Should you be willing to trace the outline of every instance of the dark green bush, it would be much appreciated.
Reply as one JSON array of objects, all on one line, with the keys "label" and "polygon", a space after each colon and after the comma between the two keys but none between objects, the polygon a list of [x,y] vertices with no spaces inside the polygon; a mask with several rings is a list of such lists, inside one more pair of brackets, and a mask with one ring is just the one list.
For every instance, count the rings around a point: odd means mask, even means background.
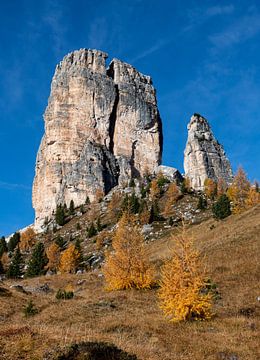
[{"label": "dark green bush", "polygon": [[206,198],[204,198],[201,194],[198,200],[197,209],[203,210],[207,208],[207,202]]},{"label": "dark green bush", "polygon": [[214,217],[218,219],[223,219],[232,214],[231,213],[230,201],[226,195],[224,193],[223,196],[222,194],[214,205],[213,205],[212,209]]},{"label": "dark green bush", "polygon": [[65,300],[72,299],[74,296],[74,292],[72,291],[68,291],[60,289],[59,289],[56,294],[56,299],[57,299],[61,300],[59,299]]},{"label": "dark green bush", "polygon": [[33,316],[35,315],[39,312],[37,308],[35,306],[32,300],[29,300],[29,301],[25,307],[23,308],[23,312],[26,318],[27,317]]}]

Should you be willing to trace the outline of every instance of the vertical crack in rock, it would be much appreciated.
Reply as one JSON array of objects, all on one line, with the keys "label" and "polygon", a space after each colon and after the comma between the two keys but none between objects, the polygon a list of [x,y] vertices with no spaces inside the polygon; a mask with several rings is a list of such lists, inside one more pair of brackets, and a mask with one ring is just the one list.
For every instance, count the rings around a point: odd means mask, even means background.
[{"label": "vertical crack in rock", "polygon": [[117,115],[117,111],[119,100],[119,94],[118,87],[119,86],[115,85],[115,92],[116,94],[113,108],[111,114],[109,118],[109,136],[110,140],[109,145],[109,149],[114,155],[114,135],[116,123]]},{"label": "vertical crack in rock", "polygon": [[132,150],[131,157],[129,162],[131,167],[131,176],[132,178],[136,178],[140,177],[140,173],[136,167],[135,166],[135,151],[137,143],[137,141],[134,141],[132,144]]},{"label": "vertical crack in rock", "polygon": [[184,154],[184,165],[185,175],[190,179],[192,187],[197,190],[203,190],[205,179],[210,178],[217,182],[221,178],[229,185],[232,181],[232,172],[229,160],[228,159],[223,148],[215,138],[208,122],[205,118],[198,114],[194,114],[191,118],[190,122],[188,125],[188,138]]}]

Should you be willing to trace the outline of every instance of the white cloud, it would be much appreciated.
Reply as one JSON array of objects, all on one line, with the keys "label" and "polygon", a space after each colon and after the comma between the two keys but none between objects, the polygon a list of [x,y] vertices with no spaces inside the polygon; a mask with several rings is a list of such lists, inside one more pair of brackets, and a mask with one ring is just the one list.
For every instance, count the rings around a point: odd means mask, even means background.
[{"label": "white cloud", "polygon": [[205,15],[209,17],[215,16],[218,15],[222,15],[229,14],[233,13],[234,9],[234,7],[231,3],[231,5],[223,6],[218,6],[210,7],[207,9],[206,10]]},{"label": "white cloud", "polygon": [[219,49],[228,47],[245,41],[257,35],[260,31],[260,17],[259,13],[254,15],[246,16],[237,20],[237,21],[221,32],[210,36],[209,37],[210,42],[214,45],[214,47]]},{"label": "white cloud", "polygon": [[31,190],[31,186],[26,185],[22,184],[11,183],[7,182],[0,181],[0,187],[1,189],[10,190],[14,190],[18,189],[23,190]]},{"label": "white cloud", "polygon": [[130,63],[134,63],[139,60],[146,57],[151,54],[157,51],[168,44],[173,40],[171,39],[164,39],[160,40],[156,43],[150,47],[144,50],[138,54],[134,57],[129,60]]}]

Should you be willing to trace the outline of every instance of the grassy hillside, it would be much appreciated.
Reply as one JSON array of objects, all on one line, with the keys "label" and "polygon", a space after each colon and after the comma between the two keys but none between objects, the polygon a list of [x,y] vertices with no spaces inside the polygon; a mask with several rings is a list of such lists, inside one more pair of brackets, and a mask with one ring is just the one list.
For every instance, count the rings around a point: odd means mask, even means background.
[{"label": "grassy hillside", "polygon": [[[260,301],[256,298],[260,297],[260,267],[259,263],[260,245],[260,205],[247,211],[240,215],[233,215],[222,221],[209,218],[200,223],[190,226],[188,231],[194,234],[196,246],[202,251],[210,278],[217,284],[221,297],[214,306],[215,316],[211,321],[173,324],[166,320],[158,307],[156,290],[142,291],[126,291],[108,292],[104,290],[104,280],[99,269],[79,275],[54,275],[16,281],[5,280],[0,286],[0,359],[41,359],[45,351],[80,341],[107,341],[130,353],[135,354],[139,360],[186,360],[190,359],[197,360],[205,359],[216,360],[256,360],[260,358],[259,336],[260,322]],[[170,250],[175,243],[170,234],[178,231],[178,226],[171,229],[162,227],[160,236],[147,244],[152,262],[159,264],[170,255]],[[57,300],[55,296],[57,289],[66,287],[73,289],[76,296],[70,300]],[[26,319],[21,311],[31,298],[38,309],[40,313]],[[20,292],[10,286],[20,283],[27,293]],[[46,282],[51,290],[46,292],[39,287]]]}]

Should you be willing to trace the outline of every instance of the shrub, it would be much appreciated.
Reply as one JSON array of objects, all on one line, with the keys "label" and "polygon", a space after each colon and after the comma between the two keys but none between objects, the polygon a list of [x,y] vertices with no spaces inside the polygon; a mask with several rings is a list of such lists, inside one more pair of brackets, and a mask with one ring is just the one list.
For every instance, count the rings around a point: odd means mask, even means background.
[{"label": "shrub", "polygon": [[202,290],[205,286],[204,276],[205,278],[204,268],[201,261],[201,255],[193,247],[193,238],[187,235],[184,226],[181,234],[175,237],[175,250],[173,251],[172,258],[165,263],[162,268],[161,275],[160,288],[158,293],[160,306],[166,317],[175,322],[187,320],[192,320],[209,319],[211,315],[211,293],[203,294]]},{"label": "shrub", "polygon": [[108,291],[109,290],[115,290],[135,288],[139,289],[150,288],[154,283],[154,269],[149,262],[147,254],[145,250],[143,237],[140,231],[135,224],[133,215],[129,213],[124,213],[119,222],[118,227],[112,241],[113,252],[106,255],[106,260],[104,268],[104,273]]},{"label": "shrub", "polygon": [[68,291],[59,289],[56,294],[56,299],[57,299],[61,300],[59,299],[65,300],[72,299],[74,296],[74,292],[72,291]]},{"label": "shrub", "polygon": [[35,306],[32,300],[29,300],[29,301],[25,307],[23,308],[23,312],[26,318],[27,317],[33,316],[35,315],[39,312],[37,308]]},{"label": "shrub", "polygon": [[228,197],[224,194],[218,198],[217,202],[213,205],[212,209],[214,217],[218,219],[223,219],[230,215],[231,215],[230,201]]}]

